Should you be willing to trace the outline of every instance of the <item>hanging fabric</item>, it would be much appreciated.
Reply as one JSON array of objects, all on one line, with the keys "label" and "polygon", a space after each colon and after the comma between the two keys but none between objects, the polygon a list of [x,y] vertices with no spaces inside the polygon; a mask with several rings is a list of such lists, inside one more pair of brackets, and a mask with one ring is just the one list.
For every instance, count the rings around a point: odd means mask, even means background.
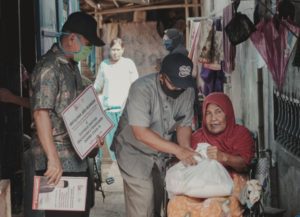
[{"label": "hanging fabric", "polygon": [[205,96],[213,92],[223,92],[223,85],[225,81],[226,78],[224,73],[222,69],[220,70],[213,70],[202,66],[202,68],[200,74],[200,75],[204,82],[203,90],[202,91]]},{"label": "hanging fabric", "polygon": [[195,21],[191,20],[191,27],[189,39],[189,52],[188,56],[192,61],[194,65],[193,70],[193,76],[196,77],[198,71],[198,49],[200,34],[200,22]]},{"label": "hanging fabric", "polygon": [[211,57],[211,48],[212,38],[213,24],[213,20],[211,19],[200,20],[200,34],[198,50],[198,62],[201,63],[205,63],[210,61]]},{"label": "hanging fabric", "polygon": [[211,55],[211,59],[207,62],[203,64],[203,66],[212,70],[221,70],[221,64],[224,58],[223,47],[223,37],[221,19],[219,18],[213,20],[213,35],[211,43],[211,51],[212,51]]},{"label": "hanging fabric", "polygon": [[[224,72],[229,73],[231,73],[235,68],[235,63],[236,47],[231,44],[227,35],[224,30],[223,32],[223,45],[224,57],[223,68]],[[232,4],[229,4],[228,6],[224,8],[223,13],[223,30],[225,27],[229,22],[232,18],[233,14],[233,9]]]},{"label": "hanging fabric", "polygon": [[222,42],[223,37],[221,29],[221,19],[219,18],[214,20],[213,21],[209,29],[209,32],[207,37],[205,40],[204,46],[202,47],[199,58],[199,62],[205,65],[205,67],[211,69],[216,70],[220,70],[221,68],[221,62],[223,59],[223,40]]},{"label": "hanging fabric", "polygon": [[258,30],[251,35],[251,40],[258,51],[266,63],[269,69],[272,74],[273,79],[279,89],[281,90],[284,84],[287,67],[288,62],[293,49],[295,45],[300,32],[300,28],[297,27],[285,21],[282,20],[277,30],[276,27],[273,19],[260,21],[256,28]]}]

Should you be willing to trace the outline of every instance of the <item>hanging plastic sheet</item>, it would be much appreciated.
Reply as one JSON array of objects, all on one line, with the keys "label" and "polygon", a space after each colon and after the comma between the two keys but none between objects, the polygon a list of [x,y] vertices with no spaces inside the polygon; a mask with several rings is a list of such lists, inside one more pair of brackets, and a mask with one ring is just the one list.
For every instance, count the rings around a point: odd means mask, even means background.
[{"label": "hanging plastic sheet", "polygon": [[251,40],[258,51],[266,63],[269,69],[272,74],[273,79],[279,89],[282,89],[285,79],[286,72],[289,59],[295,45],[300,32],[300,28],[297,27],[285,21],[282,20],[277,30],[274,24],[274,19],[268,20],[263,20],[259,22],[256,27],[257,31],[251,34]]}]

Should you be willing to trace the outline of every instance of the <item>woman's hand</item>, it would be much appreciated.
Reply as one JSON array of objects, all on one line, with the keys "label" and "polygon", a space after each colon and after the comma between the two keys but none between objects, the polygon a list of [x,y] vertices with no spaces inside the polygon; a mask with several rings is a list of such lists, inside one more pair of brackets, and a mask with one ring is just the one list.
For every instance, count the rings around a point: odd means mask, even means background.
[{"label": "woman's hand", "polygon": [[223,163],[227,161],[227,157],[226,153],[222,152],[215,146],[209,146],[207,149],[207,156],[209,159],[213,159],[219,161],[217,162]]}]

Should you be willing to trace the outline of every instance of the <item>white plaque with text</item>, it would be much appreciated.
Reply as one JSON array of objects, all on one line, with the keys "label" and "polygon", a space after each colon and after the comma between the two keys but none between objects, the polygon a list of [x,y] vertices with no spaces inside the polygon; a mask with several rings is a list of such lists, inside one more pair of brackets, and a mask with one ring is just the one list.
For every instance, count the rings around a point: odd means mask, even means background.
[{"label": "white plaque with text", "polygon": [[89,85],[62,113],[63,119],[71,139],[74,148],[81,159],[85,158],[94,147],[97,146],[97,136],[103,137],[114,127],[112,122],[105,113],[99,101],[95,91],[92,85]]},{"label": "white plaque with text", "polygon": [[83,211],[85,210],[87,191],[87,177],[62,177],[57,185],[52,184],[48,184],[48,178],[44,176],[34,176],[33,196],[32,207],[33,210],[55,210],[66,211],[64,210],[73,211]]}]

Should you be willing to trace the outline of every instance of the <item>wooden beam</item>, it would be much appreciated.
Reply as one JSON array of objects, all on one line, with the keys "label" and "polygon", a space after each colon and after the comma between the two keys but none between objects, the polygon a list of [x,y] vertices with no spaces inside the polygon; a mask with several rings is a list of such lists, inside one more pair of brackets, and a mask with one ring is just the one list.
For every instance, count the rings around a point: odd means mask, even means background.
[{"label": "wooden beam", "polygon": [[121,8],[111,9],[103,11],[97,11],[98,14],[104,15],[111,14],[124,13],[138,11],[156,10],[167,9],[179,8],[183,8],[188,7],[186,8],[195,7],[199,7],[202,5],[200,4],[173,4],[169,5],[171,4],[167,5],[159,5],[147,6],[128,8]]},{"label": "wooden beam", "polygon": [[122,2],[127,2],[132,3],[146,5],[144,4],[149,4],[150,2],[150,0],[118,0]]},{"label": "wooden beam", "polygon": [[113,0],[113,2],[118,9],[120,7],[116,0]]},{"label": "wooden beam", "polygon": [[90,0],[85,0],[86,3],[95,9],[97,9],[97,5],[94,1]]}]

